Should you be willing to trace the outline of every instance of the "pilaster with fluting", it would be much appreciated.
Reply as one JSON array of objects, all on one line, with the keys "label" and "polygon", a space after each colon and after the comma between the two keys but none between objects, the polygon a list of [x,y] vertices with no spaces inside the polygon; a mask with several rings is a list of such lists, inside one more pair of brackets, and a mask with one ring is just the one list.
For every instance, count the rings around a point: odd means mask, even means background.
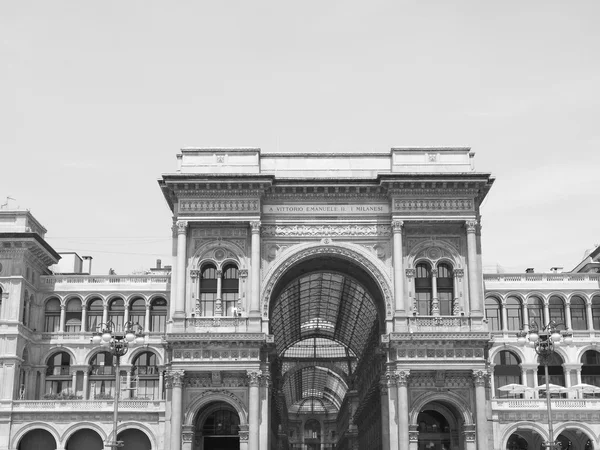
[{"label": "pilaster with fluting", "polygon": [[489,447],[488,438],[488,431],[486,411],[485,384],[489,373],[485,370],[480,370],[474,369],[472,375],[475,388],[476,426],[476,440],[478,449],[485,449]]},{"label": "pilaster with fluting", "polygon": [[175,317],[181,318],[185,317],[185,294],[186,262],[187,240],[187,233],[188,221],[177,221],[177,261],[176,284],[177,282],[175,305]]},{"label": "pilaster with fluting", "polygon": [[477,247],[477,238],[476,234],[477,222],[476,220],[467,220],[465,224],[467,236],[467,257],[469,286],[469,301],[471,313],[478,315],[482,313],[481,306],[481,301],[480,283],[478,270]]},{"label": "pilaster with fluting", "polygon": [[402,246],[402,231],[404,222],[401,220],[392,220],[393,246],[394,287],[395,311],[401,313],[408,309],[410,305],[404,305],[404,278]]},{"label": "pilaster with fluting", "polygon": [[260,231],[261,221],[250,221],[251,231],[251,289],[250,314],[253,316],[260,316],[259,306],[260,284]]},{"label": "pilaster with fluting", "polygon": [[249,393],[249,450],[259,450],[260,422],[260,382],[262,371],[260,370],[247,370]]},{"label": "pilaster with fluting", "polygon": [[170,370],[167,372],[168,386],[172,387],[171,406],[171,445],[170,450],[181,450],[182,432],[183,399],[183,381],[185,373],[183,370]]},{"label": "pilaster with fluting", "polygon": [[398,399],[398,426],[399,444],[401,449],[409,449],[409,431],[408,390],[407,390],[410,371],[408,370],[399,370],[397,373]]},{"label": "pilaster with fluting", "polygon": [[399,429],[396,420],[400,406],[398,403],[398,391],[397,380],[398,376],[395,372],[388,370],[385,375],[385,381],[387,385],[388,414],[389,420],[385,423],[388,427],[389,443],[389,448],[395,450],[399,449],[399,442],[398,433]]}]

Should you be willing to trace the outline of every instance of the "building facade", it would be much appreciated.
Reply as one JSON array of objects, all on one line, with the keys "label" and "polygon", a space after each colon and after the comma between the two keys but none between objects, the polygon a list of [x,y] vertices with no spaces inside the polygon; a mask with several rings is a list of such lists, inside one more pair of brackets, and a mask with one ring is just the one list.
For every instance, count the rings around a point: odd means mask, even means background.
[{"label": "building facade", "polygon": [[[45,230],[28,211],[0,211],[0,450],[100,449],[113,439],[114,394],[119,393],[117,435],[126,450],[403,449],[418,450],[539,449],[548,437],[550,407],[554,438],[570,449],[600,449],[600,398],[588,385],[600,387],[600,249],[593,249],[572,272],[482,273],[480,207],[494,181],[492,175],[474,170],[474,154],[467,148],[393,148],[390,152],[362,154],[264,154],[253,148],[219,149],[184,149],[177,156],[177,170],[163,175],[158,183],[172,212],[172,266],[144,275],[92,275],[90,257],[61,256],[44,240]],[[553,320],[569,339],[558,342],[548,365],[549,381],[564,388],[546,398],[544,369],[532,345],[523,345],[518,332],[533,332],[532,320],[541,328]],[[145,340],[121,357],[119,373],[115,373],[115,357],[90,339],[105,324],[138,324]],[[528,386],[521,391],[505,391],[510,384]]]}]

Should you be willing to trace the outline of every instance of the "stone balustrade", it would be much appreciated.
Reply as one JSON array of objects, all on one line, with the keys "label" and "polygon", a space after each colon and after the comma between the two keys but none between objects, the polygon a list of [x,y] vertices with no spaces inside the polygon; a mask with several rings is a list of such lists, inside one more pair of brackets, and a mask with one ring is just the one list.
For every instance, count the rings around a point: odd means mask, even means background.
[{"label": "stone balustrade", "polygon": [[88,275],[54,275],[40,277],[41,282],[40,287],[42,291],[59,291],[96,290],[166,290],[171,280],[171,276],[159,275],[108,275],[104,276]]},{"label": "stone balustrade", "polygon": [[[110,400],[20,400],[13,402],[13,409],[15,412],[20,411],[59,411],[63,412],[76,411],[94,411],[109,412],[113,411],[114,405],[114,401]],[[164,411],[165,407],[165,401],[151,400],[142,400],[124,399],[119,401],[119,411]]]},{"label": "stone balustrade", "polygon": [[[492,410],[547,410],[547,404],[545,399],[492,399]],[[592,399],[551,399],[551,410],[592,410],[596,411],[600,410],[600,398],[594,398]]]}]

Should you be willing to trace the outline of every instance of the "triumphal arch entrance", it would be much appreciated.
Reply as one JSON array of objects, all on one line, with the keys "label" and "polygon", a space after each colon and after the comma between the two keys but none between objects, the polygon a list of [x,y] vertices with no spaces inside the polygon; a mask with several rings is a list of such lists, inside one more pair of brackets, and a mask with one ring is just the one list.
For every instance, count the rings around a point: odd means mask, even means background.
[{"label": "triumphal arch entrance", "polygon": [[173,266],[169,327],[164,339],[171,359],[165,382],[170,410],[166,416],[168,448],[175,450],[342,449],[424,449],[449,450],[486,448],[489,431],[485,414],[487,329],[484,319],[480,248],[479,206],[493,183],[491,175],[474,171],[472,152],[466,148],[403,148],[381,153],[315,154],[269,154],[253,148],[201,149],[182,149],[175,172],[166,174],[158,181],[173,215]]}]

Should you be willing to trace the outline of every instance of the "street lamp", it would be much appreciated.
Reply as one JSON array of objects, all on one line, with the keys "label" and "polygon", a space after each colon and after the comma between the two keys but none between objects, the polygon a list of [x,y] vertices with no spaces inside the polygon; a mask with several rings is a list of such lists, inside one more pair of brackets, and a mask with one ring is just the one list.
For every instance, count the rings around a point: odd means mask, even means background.
[{"label": "street lamp", "polygon": [[554,440],[554,436],[551,412],[551,402],[549,376],[548,366],[551,357],[555,351],[555,347],[563,343],[569,346],[573,341],[571,332],[564,330],[559,330],[559,324],[552,320],[544,327],[540,330],[536,322],[532,321],[529,326],[529,331],[522,330],[517,333],[517,341],[519,345],[523,346],[527,343],[534,348],[539,357],[540,362],[544,365],[545,374],[546,394],[548,421],[548,439],[544,445],[549,450],[556,449],[560,449],[561,445]]},{"label": "street lamp", "polygon": [[117,326],[111,321],[99,325],[91,340],[93,344],[98,345],[110,352],[115,358],[115,385],[112,440],[105,443],[105,447],[121,447],[125,444],[117,439],[118,413],[118,406],[120,387],[120,357],[126,354],[129,348],[144,343],[144,336],[142,327],[137,323],[127,322],[123,324],[119,331]]}]

